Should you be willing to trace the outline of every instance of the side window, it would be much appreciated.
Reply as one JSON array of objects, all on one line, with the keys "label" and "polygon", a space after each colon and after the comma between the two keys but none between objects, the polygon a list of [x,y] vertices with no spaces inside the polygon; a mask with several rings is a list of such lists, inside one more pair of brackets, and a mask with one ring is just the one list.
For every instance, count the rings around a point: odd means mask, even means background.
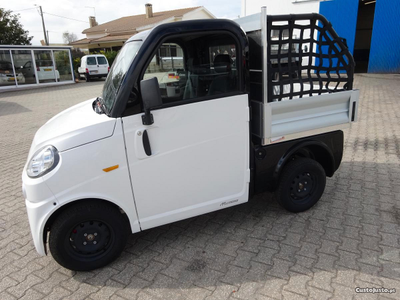
[{"label": "side window", "polygon": [[233,45],[224,45],[212,46],[209,48],[210,60],[213,67],[214,67],[214,61],[217,55],[229,55],[232,64],[231,66],[233,71],[236,71],[236,48],[235,44],[231,44]]},{"label": "side window", "polygon": [[96,58],[94,57],[87,57],[87,65],[97,65],[96,60]]},{"label": "side window", "polygon": [[213,70],[214,77],[210,83],[208,91],[208,95],[216,95],[230,93],[238,90],[238,75],[236,63],[236,46],[234,43],[230,44],[220,42],[215,45],[209,46],[208,53],[210,57],[210,69]]},{"label": "side window", "polygon": [[100,56],[98,57],[97,58],[98,64],[101,65],[106,65],[107,63],[107,61],[105,57]]},{"label": "side window", "polygon": [[168,103],[182,100],[186,84],[186,73],[184,61],[184,56],[182,48],[178,44],[172,43],[163,43],[156,53],[153,57],[145,72],[143,79],[146,79],[156,77],[158,81],[162,98],[164,103]]},{"label": "side window", "polygon": [[[204,100],[228,96],[235,92],[239,91],[239,78],[236,61],[237,57],[237,45],[236,41],[230,34],[224,33],[204,33],[192,35],[179,36],[179,40],[172,38],[161,45],[147,67],[144,74],[143,79],[157,77],[162,98],[163,103],[181,102],[183,104],[189,100],[199,99]],[[179,43],[173,43],[172,40],[179,41]]]}]

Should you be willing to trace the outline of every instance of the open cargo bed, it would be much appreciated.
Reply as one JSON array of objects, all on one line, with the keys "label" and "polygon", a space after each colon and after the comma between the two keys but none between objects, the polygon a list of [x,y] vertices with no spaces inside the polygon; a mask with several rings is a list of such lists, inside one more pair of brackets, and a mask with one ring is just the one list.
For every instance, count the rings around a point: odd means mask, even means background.
[{"label": "open cargo bed", "polygon": [[235,20],[247,34],[249,43],[250,95],[253,123],[252,133],[264,145],[346,128],[357,119],[357,113],[359,94],[358,90],[353,90],[354,60],[346,45],[346,41],[338,36],[330,24],[322,15],[316,14],[288,15],[267,16],[265,6],[260,13]]}]

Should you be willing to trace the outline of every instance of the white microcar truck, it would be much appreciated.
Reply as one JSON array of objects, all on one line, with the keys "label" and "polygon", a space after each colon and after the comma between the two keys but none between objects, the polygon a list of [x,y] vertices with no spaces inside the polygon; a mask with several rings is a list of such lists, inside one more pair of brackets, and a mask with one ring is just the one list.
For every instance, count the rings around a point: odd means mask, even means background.
[{"label": "white microcar truck", "polygon": [[[290,212],[302,212],[317,203],[324,191],[327,176],[331,177],[340,165],[343,151],[343,130],[356,121],[359,92],[353,89],[354,61],[343,39],[339,37],[325,18],[319,14],[268,16],[264,7],[261,13],[236,20],[196,20],[164,24],[133,36],[125,43],[112,67],[99,97],[78,104],[56,115],[40,128],[35,135],[22,176],[23,190],[35,247],[40,255],[46,255],[48,249],[59,264],[73,270],[90,270],[104,266],[119,256],[123,250],[129,234],[247,202],[254,195],[267,190],[275,192],[279,203]],[[165,63],[166,58],[179,57],[182,63]],[[172,79],[158,85],[158,77]]]}]

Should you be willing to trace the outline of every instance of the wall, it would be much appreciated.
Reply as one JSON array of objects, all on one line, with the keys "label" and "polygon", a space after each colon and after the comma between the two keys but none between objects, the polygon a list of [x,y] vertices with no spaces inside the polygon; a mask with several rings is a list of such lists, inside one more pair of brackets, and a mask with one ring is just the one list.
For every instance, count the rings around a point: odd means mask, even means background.
[{"label": "wall", "polygon": [[[242,17],[246,11],[246,15],[248,15],[260,12],[262,6],[267,6],[267,14],[275,15],[278,14],[290,14],[313,13],[319,13],[325,16],[333,25],[339,36],[346,38],[349,48],[352,52],[354,48],[354,43],[356,28],[357,18],[358,0],[345,0],[321,1],[302,2],[299,0],[296,4],[294,0],[242,0]],[[388,2],[392,0],[384,0]]]},{"label": "wall", "polygon": [[368,72],[377,73],[400,73],[400,1],[396,0],[379,0],[376,2],[375,17],[372,36],[369,65]]},{"label": "wall", "polygon": [[91,53],[95,51],[96,52],[100,52],[98,51],[102,50],[106,49],[107,51],[111,50],[112,47],[116,48],[120,48],[123,46],[124,42],[120,41],[116,42],[104,43],[98,43],[90,44],[89,43],[88,48],[90,52]]},{"label": "wall", "polygon": [[318,13],[319,9],[320,1],[304,2],[299,1],[296,3],[292,3],[296,0],[242,0],[242,7],[241,16],[249,15],[261,12],[261,6],[267,6],[267,14],[271,15],[286,14],[313,13],[311,12]]},{"label": "wall", "polygon": [[326,17],[340,37],[345,38],[351,54],[354,50],[354,46],[356,30],[358,10],[358,0],[335,0],[331,1],[321,2],[320,7],[320,13]]},{"label": "wall", "polygon": [[98,32],[96,33],[92,33],[86,34],[86,38],[90,39],[94,39],[99,38],[106,36],[106,34],[104,31],[99,33]]},{"label": "wall", "polygon": [[203,10],[201,9],[200,9],[188,13],[184,15],[183,14],[182,20],[188,20],[205,19],[213,19],[213,17],[211,16]]}]

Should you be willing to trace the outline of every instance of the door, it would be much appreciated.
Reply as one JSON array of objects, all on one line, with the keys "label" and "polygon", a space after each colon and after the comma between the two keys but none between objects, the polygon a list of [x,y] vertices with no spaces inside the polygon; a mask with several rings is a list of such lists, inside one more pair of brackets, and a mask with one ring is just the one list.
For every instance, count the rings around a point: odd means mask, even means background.
[{"label": "door", "polygon": [[99,72],[99,74],[108,74],[108,65],[109,67],[107,60],[104,56],[97,56],[97,60]]},{"label": "door", "polygon": [[86,68],[88,69],[89,73],[89,75],[98,75],[99,72],[98,67],[97,61],[95,56],[88,56],[86,59]]},{"label": "door", "polygon": [[[231,36],[223,35],[190,37],[190,47],[185,42],[183,37],[180,41],[185,49],[177,44],[165,43],[159,48],[146,69],[145,78],[158,77],[163,103],[163,108],[151,111],[155,122],[149,126],[142,125],[142,113],[122,118],[123,122],[127,153],[136,206],[142,230],[246,202],[248,198],[250,176],[249,165],[249,120],[248,95],[240,92],[238,81],[238,71],[232,66],[234,51],[225,49],[236,49]],[[144,131],[147,132],[152,153],[149,157],[145,152],[143,143]],[[167,57],[173,60],[174,56],[185,63],[167,63],[163,58]],[[161,50],[171,46],[177,48],[172,52]],[[221,47],[218,51],[212,52],[216,45]],[[174,92],[170,91],[167,87],[174,87]],[[219,89],[215,86],[225,86]]]}]

